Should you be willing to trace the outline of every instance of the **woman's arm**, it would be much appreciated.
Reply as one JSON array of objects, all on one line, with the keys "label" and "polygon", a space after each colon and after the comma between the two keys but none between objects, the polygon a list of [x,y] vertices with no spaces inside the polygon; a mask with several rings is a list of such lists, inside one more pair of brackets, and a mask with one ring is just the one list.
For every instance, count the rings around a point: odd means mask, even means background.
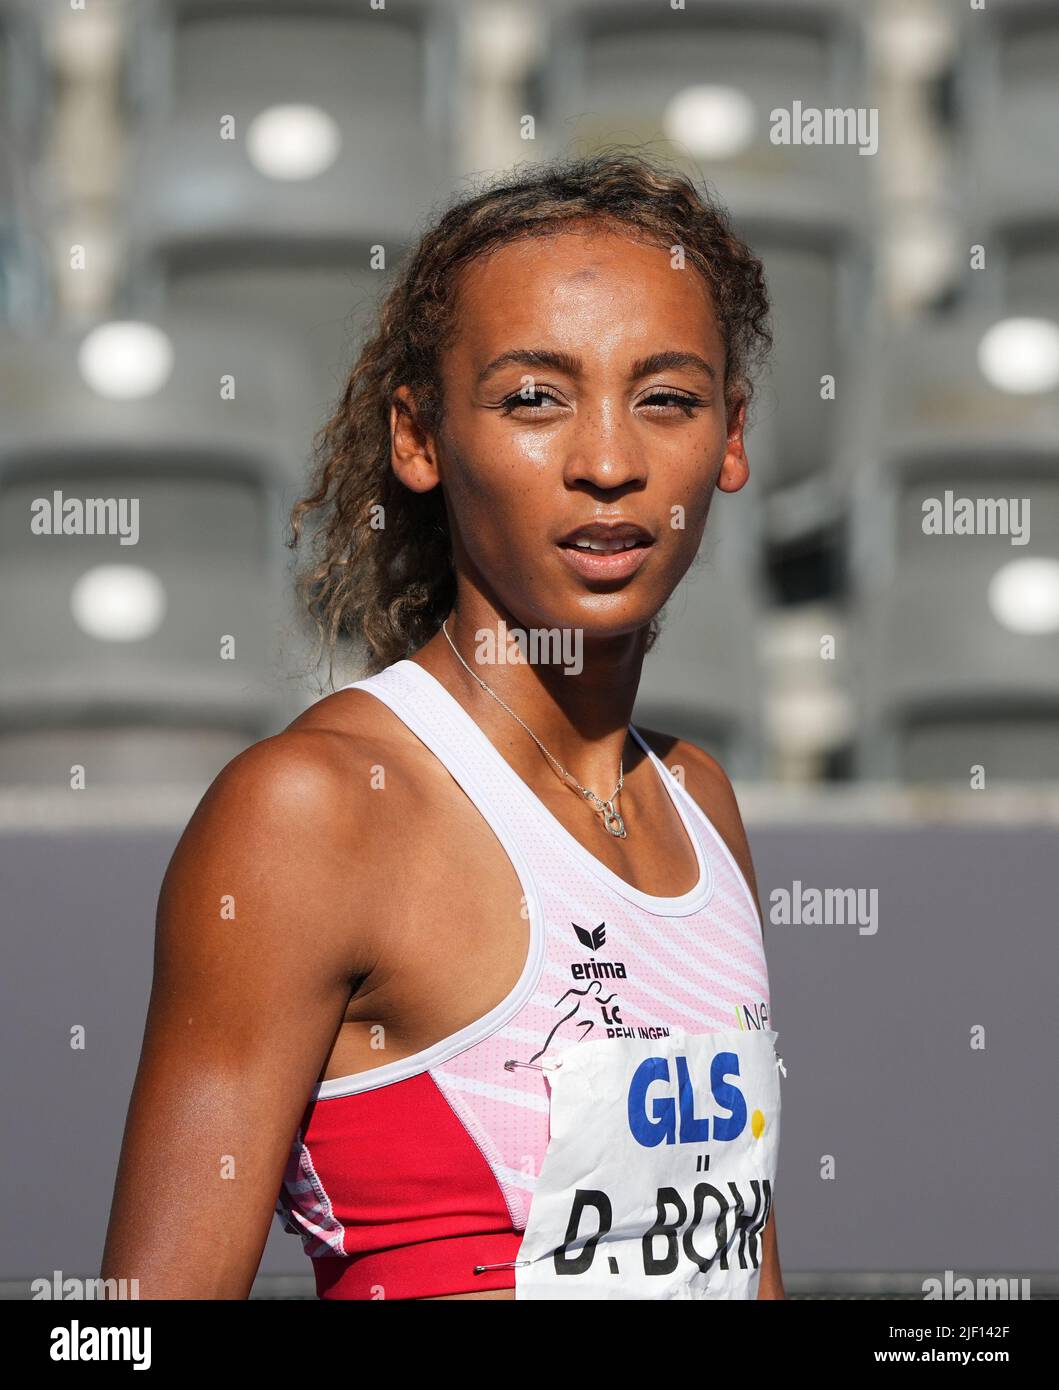
[{"label": "woman's arm", "polygon": [[774,1205],[762,1235],[763,1251],[757,1298],[762,1299],[786,1299],[786,1294],[783,1285],[779,1259]]},{"label": "woman's arm", "polygon": [[170,862],[159,899],[153,981],[142,1048],[125,1129],[102,1265],[103,1278],[137,1278],[141,1298],[246,1298],[256,1274],[294,1132],[333,1042],[357,974],[370,970],[369,951],[355,915],[355,815],[348,778],[342,779],[335,734],[289,731],[250,748],[225,768],[199,805]]}]

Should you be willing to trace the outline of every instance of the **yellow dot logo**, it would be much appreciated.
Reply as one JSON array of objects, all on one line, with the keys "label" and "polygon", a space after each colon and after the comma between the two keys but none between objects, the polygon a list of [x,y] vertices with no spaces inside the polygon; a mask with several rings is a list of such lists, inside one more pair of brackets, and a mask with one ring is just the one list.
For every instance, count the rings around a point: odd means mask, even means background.
[{"label": "yellow dot logo", "polygon": [[764,1131],[765,1127],[765,1118],[761,1110],[755,1109],[752,1114],[751,1119],[751,1126],[753,1135],[756,1139],[760,1138]]}]

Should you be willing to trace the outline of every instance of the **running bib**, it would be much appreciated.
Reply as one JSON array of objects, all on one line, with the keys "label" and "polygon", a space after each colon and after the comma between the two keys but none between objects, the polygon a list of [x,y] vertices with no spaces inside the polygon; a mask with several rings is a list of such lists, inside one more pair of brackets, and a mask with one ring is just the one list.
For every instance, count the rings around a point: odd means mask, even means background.
[{"label": "running bib", "polygon": [[677,1030],[660,1040],[602,1039],[573,1045],[557,1057],[541,1059],[550,1092],[550,1135],[515,1267],[516,1299],[756,1299],[762,1252],[761,1234],[771,1210],[778,1154],[781,1062],[775,1050],[776,1032],[730,1029],[695,1036]]}]

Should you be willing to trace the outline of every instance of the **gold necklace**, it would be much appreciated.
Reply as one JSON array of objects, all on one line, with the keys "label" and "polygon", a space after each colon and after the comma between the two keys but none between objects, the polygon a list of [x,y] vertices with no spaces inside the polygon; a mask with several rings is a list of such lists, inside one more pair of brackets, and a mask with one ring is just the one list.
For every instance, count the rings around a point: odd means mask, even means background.
[{"label": "gold necklace", "polygon": [[614,803],[623,787],[623,759],[619,764],[619,781],[611,799],[604,800],[588,788],[579,783],[551,754],[528,726],[486,683],[466,662],[457,649],[447,629],[447,618],[442,624],[442,630],[457,658],[468,672],[526,731],[559,772],[564,779],[573,784],[586,800],[592,804],[603,819],[603,826],[613,837],[626,838],[627,832],[623,818]]}]

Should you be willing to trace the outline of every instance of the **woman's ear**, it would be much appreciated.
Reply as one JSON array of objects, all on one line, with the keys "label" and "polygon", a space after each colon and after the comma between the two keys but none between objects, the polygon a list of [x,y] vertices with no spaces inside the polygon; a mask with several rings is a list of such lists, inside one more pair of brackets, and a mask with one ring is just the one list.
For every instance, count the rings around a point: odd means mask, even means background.
[{"label": "woman's ear", "polygon": [[402,385],[394,392],[390,407],[391,463],[394,474],[413,492],[425,493],[437,486],[440,481],[434,438],[421,427],[412,392],[409,387]]},{"label": "woman's ear", "polygon": [[716,486],[722,491],[735,492],[744,486],[749,477],[749,464],[746,456],[743,436],[746,411],[746,399],[738,396],[733,402],[727,416],[727,434],[726,451],[719,473]]}]

